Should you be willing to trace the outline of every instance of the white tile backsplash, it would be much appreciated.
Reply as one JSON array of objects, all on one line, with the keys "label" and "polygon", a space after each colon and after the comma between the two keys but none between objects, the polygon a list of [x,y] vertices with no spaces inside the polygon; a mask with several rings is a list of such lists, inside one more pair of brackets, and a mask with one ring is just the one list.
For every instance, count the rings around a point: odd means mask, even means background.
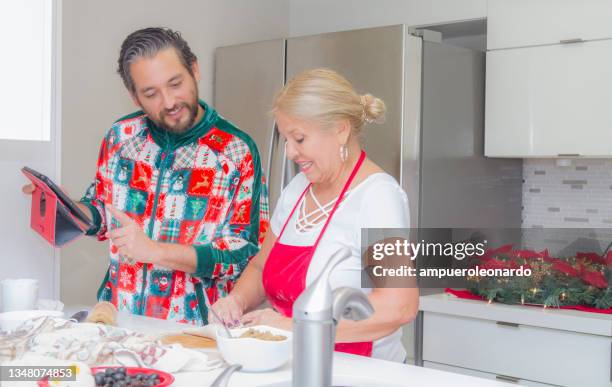
[{"label": "white tile backsplash", "polygon": [[556,159],[525,159],[523,165],[523,227],[566,228],[612,228],[612,159],[573,159],[570,166],[564,167],[557,166]]},{"label": "white tile backsplash", "polygon": [[573,159],[570,166],[558,166],[555,159],[523,159],[523,208],[522,217],[524,229],[537,228],[542,232],[523,230],[523,247],[539,251],[546,249],[554,256],[567,257],[579,252],[590,252],[603,253],[612,239],[612,160],[604,159]]}]

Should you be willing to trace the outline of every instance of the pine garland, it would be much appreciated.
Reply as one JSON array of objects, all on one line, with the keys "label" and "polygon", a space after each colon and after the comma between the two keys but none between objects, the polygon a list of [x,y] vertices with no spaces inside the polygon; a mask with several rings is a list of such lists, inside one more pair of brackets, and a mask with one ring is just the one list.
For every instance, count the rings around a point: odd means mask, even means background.
[{"label": "pine garland", "polygon": [[530,250],[512,250],[512,245],[507,245],[494,250],[489,250],[481,257],[473,257],[473,263],[484,269],[509,268],[517,268],[521,267],[531,269],[533,275],[522,277],[495,277],[477,276],[469,277],[467,289],[471,292],[484,298],[490,302],[495,301],[508,304],[534,304],[546,307],[574,306],[579,305],[601,309],[612,309],[612,290],[609,286],[612,281],[612,251],[603,256],[592,253],[577,253],[575,257],[559,258],[550,257],[547,250],[538,253]]}]

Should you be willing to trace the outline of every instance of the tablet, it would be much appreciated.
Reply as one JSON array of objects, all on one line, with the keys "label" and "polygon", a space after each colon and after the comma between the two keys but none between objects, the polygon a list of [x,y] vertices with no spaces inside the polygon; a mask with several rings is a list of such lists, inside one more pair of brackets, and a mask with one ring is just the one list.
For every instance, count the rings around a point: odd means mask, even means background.
[{"label": "tablet", "polygon": [[73,215],[86,225],[89,230],[94,226],[92,219],[83,212],[73,200],[69,198],[67,194],[49,178],[45,175],[26,166],[22,167],[22,172],[32,175],[47,185],[48,188],[56,194],[58,198],[70,211],[72,215]]}]

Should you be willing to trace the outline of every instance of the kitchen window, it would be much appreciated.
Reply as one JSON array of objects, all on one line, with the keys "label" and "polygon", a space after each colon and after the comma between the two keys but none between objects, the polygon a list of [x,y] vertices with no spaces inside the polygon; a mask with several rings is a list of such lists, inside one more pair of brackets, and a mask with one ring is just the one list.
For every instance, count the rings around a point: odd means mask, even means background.
[{"label": "kitchen window", "polygon": [[0,60],[0,85],[2,85],[0,95],[0,140],[51,141],[52,103],[52,84],[53,4],[53,0],[14,0],[0,2],[0,39],[2,50],[2,60]]}]

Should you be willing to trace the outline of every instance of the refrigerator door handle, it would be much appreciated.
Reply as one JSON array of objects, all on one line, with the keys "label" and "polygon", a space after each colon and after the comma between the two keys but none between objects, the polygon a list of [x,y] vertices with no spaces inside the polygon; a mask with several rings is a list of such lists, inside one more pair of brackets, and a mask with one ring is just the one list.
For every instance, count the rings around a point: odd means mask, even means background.
[{"label": "refrigerator door handle", "polygon": [[288,160],[286,156],[286,146],[281,147],[282,156],[281,173],[281,177],[280,192],[285,186],[286,182],[286,178],[287,162]]},{"label": "refrigerator door handle", "polygon": [[286,148],[275,123],[269,139],[268,163],[266,164],[267,181],[269,189],[270,207],[272,212],[284,188],[295,175],[295,164],[286,157]]},{"label": "refrigerator door handle", "polygon": [[271,187],[271,179],[272,181],[271,175],[272,171],[273,157],[275,153],[274,151],[276,148],[276,144],[278,140],[278,134],[276,126],[276,123],[274,123],[272,129],[269,141],[268,152],[268,156],[267,163],[265,171],[265,176],[268,180],[268,187],[272,188]]},{"label": "refrigerator door handle", "polygon": [[282,172],[282,176],[281,191],[292,179],[292,178],[296,176],[295,163],[287,157],[286,152],[286,147],[283,147],[283,154],[284,158]]}]

